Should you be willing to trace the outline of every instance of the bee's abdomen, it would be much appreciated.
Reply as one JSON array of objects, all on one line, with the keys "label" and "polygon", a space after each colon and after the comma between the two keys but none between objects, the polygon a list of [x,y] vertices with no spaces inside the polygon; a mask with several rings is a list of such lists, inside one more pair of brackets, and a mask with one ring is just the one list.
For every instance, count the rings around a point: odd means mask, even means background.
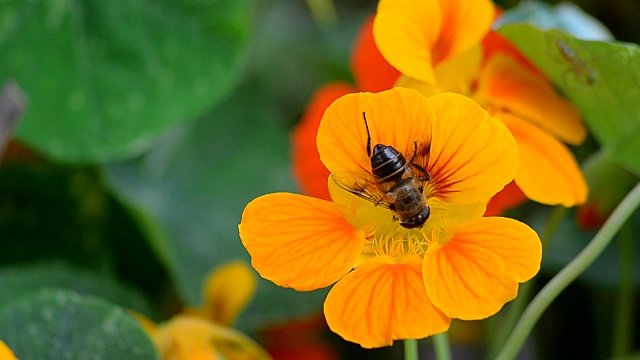
[{"label": "bee's abdomen", "polygon": [[393,181],[397,182],[401,180],[405,169],[406,161],[403,155],[391,146],[386,146],[378,143],[374,148],[371,158],[371,162],[372,172],[375,178],[379,182],[386,182]]}]

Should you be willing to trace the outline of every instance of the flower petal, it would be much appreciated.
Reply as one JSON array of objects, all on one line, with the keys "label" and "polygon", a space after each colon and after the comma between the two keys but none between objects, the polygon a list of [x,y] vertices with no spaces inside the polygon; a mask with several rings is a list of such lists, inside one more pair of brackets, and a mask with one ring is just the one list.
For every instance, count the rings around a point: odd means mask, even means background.
[{"label": "flower petal", "polygon": [[402,153],[409,159],[413,156],[416,142],[420,150],[423,144],[428,145],[431,137],[431,125],[429,121],[435,117],[426,100],[418,91],[402,88],[396,88],[378,93],[366,93],[348,94],[335,101],[325,112],[318,131],[317,144],[320,157],[323,163],[331,173],[346,172],[371,172],[370,158],[367,152],[367,130],[363,116],[365,114],[371,136],[371,148],[377,144],[390,145]]},{"label": "flower petal", "polygon": [[515,179],[517,185],[529,199],[545,204],[552,205],[563,204],[566,208],[584,203],[587,197],[587,186],[586,181],[574,156],[566,146],[547,133],[530,123],[510,114],[503,113],[496,115],[509,129],[515,138],[518,145],[520,157],[520,164]]},{"label": "flower petal", "polygon": [[406,0],[380,0],[374,24],[374,37],[379,49],[388,62],[405,75],[426,82],[434,84],[436,79],[432,69],[442,62],[455,57],[478,44],[489,30],[493,19],[494,9],[492,2],[485,0],[469,0],[463,2],[452,0],[428,1]]},{"label": "flower petal", "polygon": [[462,224],[452,230],[451,238],[440,246],[436,244],[430,246],[425,255],[423,271],[427,293],[432,303],[448,316],[465,320],[476,320],[485,318],[494,314],[507,302],[515,298],[517,294],[518,283],[528,280],[538,272],[541,259],[542,247],[537,234],[525,224],[506,218],[485,218],[471,220]]},{"label": "flower petal", "polygon": [[486,0],[467,0],[463,1],[455,0],[439,0],[443,21],[438,40],[434,48],[436,63],[453,58],[467,51],[476,45],[480,44],[482,40],[489,31],[492,23],[494,19],[495,9],[492,1]]},{"label": "flower petal", "polygon": [[374,41],[372,29],[374,16],[370,16],[362,26],[356,38],[352,52],[351,63],[351,70],[356,83],[359,89],[363,91],[375,92],[391,89],[400,75],[399,71],[392,67],[384,58],[378,49]]},{"label": "flower petal", "polygon": [[204,291],[204,309],[207,315],[207,319],[226,326],[231,326],[239,314],[244,309],[255,293],[257,283],[255,274],[250,267],[241,261],[232,261],[217,268],[209,274],[205,282]]},{"label": "flower petal", "polygon": [[357,343],[366,348],[388,346],[398,339],[416,339],[447,331],[451,320],[432,305],[427,297],[421,275],[421,258],[415,255],[405,257],[400,263],[388,256],[378,256],[369,260],[341,279],[330,291],[325,302],[325,314],[329,328],[345,339]]},{"label": "flower petal", "polygon": [[538,125],[560,139],[571,144],[580,144],[586,137],[586,129],[582,123],[578,110],[570,103],[559,96],[548,82],[511,58],[502,54],[498,54],[490,59],[482,72],[478,81],[478,88],[474,97],[480,103],[488,103],[498,107],[504,108],[517,115]]},{"label": "flower petal", "polygon": [[365,240],[363,232],[356,229],[344,218],[341,207],[331,202],[295,194],[277,193],[259,197],[248,204],[243,213],[242,221],[239,227],[241,240],[252,258],[252,265],[262,277],[272,281],[278,285],[304,291],[325,287],[336,281],[352,268],[363,248]]},{"label": "flower petal", "polygon": [[213,360],[221,358],[228,359],[247,359],[266,360],[271,358],[263,349],[247,336],[230,328],[226,328],[199,318],[180,315],[161,325],[153,336],[154,341],[162,358],[166,359],[187,360]]},{"label": "flower petal", "polygon": [[433,48],[440,34],[443,19],[438,2],[434,1],[402,0],[380,0],[373,26],[373,34],[377,47],[388,62],[402,73],[408,76],[428,83],[435,84],[435,78],[433,72]]},{"label": "flower petal", "polygon": [[430,97],[428,101],[436,117],[431,120],[433,137],[431,145],[431,154],[428,168],[432,179],[427,186],[427,196],[435,196],[445,201],[461,203],[485,202],[512,180],[516,172],[518,159],[516,143],[507,128],[497,120],[489,116],[487,112],[470,99],[460,95],[447,93]]},{"label": "flower petal", "polygon": [[1,340],[0,341],[0,359],[7,360],[17,360],[12,350]]},{"label": "flower petal", "polygon": [[326,200],[330,200],[329,194],[327,188],[327,179],[329,172],[320,160],[316,144],[316,138],[319,124],[326,109],[333,101],[344,95],[356,91],[353,87],[345,83],[336,82],[324,86],[315,93],[308,106],[301,120],[294,130],[291,137],[292,143],[292,158],[294,175],[298,182],[299,187],[304,194]]},{"label": "flower petal", "polygon": [[517,185],[513,181],[505,186],[505,188],[492,197],[486,208],[485,216],[498,216],[502,214],[507,210],[514,208],[527,201],[527,198]]}]

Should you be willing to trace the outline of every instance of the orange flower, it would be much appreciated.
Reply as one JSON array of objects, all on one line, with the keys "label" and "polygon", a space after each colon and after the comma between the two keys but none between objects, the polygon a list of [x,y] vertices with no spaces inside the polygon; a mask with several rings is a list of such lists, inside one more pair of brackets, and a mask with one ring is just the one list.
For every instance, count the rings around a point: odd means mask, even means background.
[{"label": "orange flower", "polygon": [[397,80],[400,73],[388,64],[379,52],[375,45],[372,32],[373,15],[363,25],[356,38],[351,60],[351,68],[356,84],[355,86],[341,82],[335,82],[322,86],[313,96],[301,120],[292,133],[292,159],[295,179],[296,177],[302,193],[325,200],[330,200],[326,179],[329,173],[320,160],[315,143],[318,126],[325,110],[333,101],[346,94],[361,91],[375,92],[390,89]]},{"label": "orange flower", "polygon": [[[368,348],[391,345],[394,339],[422,338],[448,330],[451,318],[474,320],[489,317],[517,295],[518,284],[537,274],[541,258],[541,245],[537,234],[526,225],[511,219],[483,217],[486,201],[512,180],[517,168],[517,147],[507,128],[468,98],[454,94],[440,94],[427,99],[414,90],[396,88],[379,94],[361,93],[346,95],[337,100],[326,110],[318,131],[317,146],[322,161],[331,174],[329,185],[332,201],[285,193],[268,194],[254,200],[245,207],[239,228],[241,240],[252,258],[252,265],[262,276],[281,286],[307,291],[335,284],[325,301],[324,310],[329,328],[344,338]],[[380,150],[380,144],[391,147],[399,152],[409,164],[403,166],[404,181],[421,186],[410,190],[424,194],[431,214],[422,227],[407,228],[394,219],[393,204],[381,200],[378,206],[344,189],[350,186],[372,198],[380,197],[382,192],[376,188],[367,147]]]},{"label": "orange flower", "polygon": [[[381,0],[374,24],[374,37],[381,52],[389,62],[404,74],[399,84],[417,89],[427,96],[443,91],[454,91],[473,98],[496,118],[504,122],[514,135],[520,151],[520,165],[514,181],[529,199],[545,204],[571,206],[583,203],[586,199],[587,186],[576,160],[562,141],[572,144],[580,144],[587,135],[576,108],[558,95],[550,84],[515,48],[498,35],[489,31],[494,12],[492,2],[485,0],[447,1]],[[518,198],[511,198],[510,203],[517,203]]]}]

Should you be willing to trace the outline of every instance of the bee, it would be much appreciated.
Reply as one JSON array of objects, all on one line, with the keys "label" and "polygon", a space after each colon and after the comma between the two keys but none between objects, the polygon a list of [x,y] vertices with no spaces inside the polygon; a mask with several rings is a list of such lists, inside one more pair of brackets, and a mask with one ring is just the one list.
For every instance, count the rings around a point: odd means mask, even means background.
[{"label": "bee", "polygon": [[[414,141],[414,150],[411,159],[407,160],[404,155],[391,145],[377,144],[371,148],[371,136],[368,125],[365,111],[363,117],[367,133],[366,151],[371,163],[371,173],[362,173],[336,174],[331,176],[335,183],[345,190],[353,194],[371,202],[376,206],[381,206],[392,211],[394,221],[398,221],[402,227],[409,229],[422,227],[430,215],[430,209],[426,202],[424,191],[425,184],[432,178],[426,169],[430,151],[430,138],[420,145],[421,151],[418,151],[418,141]],[[423,164],[418,164],[414,161],[419,153]]]}]

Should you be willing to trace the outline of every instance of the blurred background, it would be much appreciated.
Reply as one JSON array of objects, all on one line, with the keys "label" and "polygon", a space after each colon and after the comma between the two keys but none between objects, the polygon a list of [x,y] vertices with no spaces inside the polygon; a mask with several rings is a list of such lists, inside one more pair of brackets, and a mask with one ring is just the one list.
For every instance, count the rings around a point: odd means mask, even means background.
[{"label": "blurred background", "polygon": [[[63,287],[101,296],[116,304],[139,311],[156,321],[164,321],[187,305],[201,305],[203,279],[213,268],[235,258],[249,263],[249,257],[239,241],[237,227],[245,204],[261,194],[280,191],[299,192],[291,170],[290,136],[315,90],[332,81],[353,82],[350,67],[351,48],[359,28],[375,10],[377,1],[341,0],[326,8],[327,1],[302,0],[132,1],[117,0],[34,1],[0,0],[0,83],[16,80],[28,99],[27,109],[0,161],[0,306],[31,290],[47,286]],[[537,325],[521,359],[608,359],[615,345],[640,352],[638,298],[640,245],[617,239],[603,256],[556,300]],[[301,294],[260,279],[255,296],[234,326],[257,340],[277,359],[402,359],[402,345],[369,351],[347,342],[325,329],[321,307],[328,289]],[[534,294],[593,237],[598,226],[587,229],[576,221],[575,210],[565,211],[549,248],[545,250],[542,273],[525,290]],[[583,0],[575,3],[610,29],[617,41],[640,42],[640,2],[633,0]],[[455,358],[483,358],[496,351],[494,341],[506,311],[484,322],[454,322],[450,333]],[[536,204],[527,204],[509,213],[542,232],[549,217],[560,210]],[[625,300],[627,329],[622,340],[615,331],[621,295]],[[592,139],[574,151],[581,161],[598,146]],[[640,220],[637,214],[624,235],[639,234]],[[419,343],[425,359],[434,358],[429,340]],[[497,1],[506,10],[519,5],[518,1]],[[632,279],[626,286],[619,286],[622,275]]]}]

